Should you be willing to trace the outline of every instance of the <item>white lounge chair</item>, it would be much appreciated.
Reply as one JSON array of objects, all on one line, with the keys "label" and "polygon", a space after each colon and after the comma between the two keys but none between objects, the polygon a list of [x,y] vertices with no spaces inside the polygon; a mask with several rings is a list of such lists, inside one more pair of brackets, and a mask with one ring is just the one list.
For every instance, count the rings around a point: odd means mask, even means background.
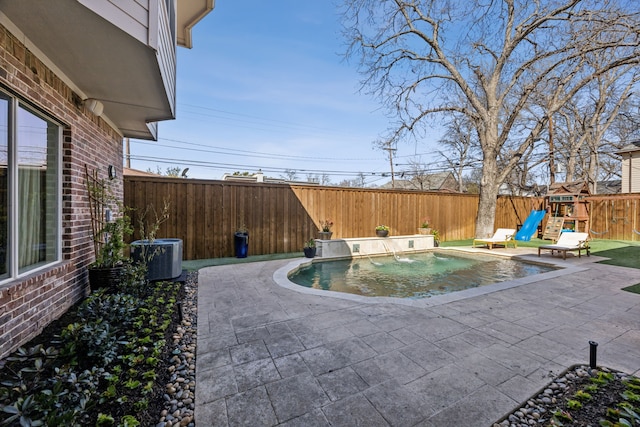
[{"label": "white lounge chair", "polygon": [[513,243],[515,249],[517,246],[517,242],[513,239],[517,230],[513,229],[500,228],[496,230],[493,236],[489,238],[479,239],[474,239],[473,242],[472,247],[476,247],[476,243],[477,244],[487,245],[488,249],[492,249],[494,245],[502,245],[508,247],[508,243]]},{"label": "white lounge chair", "polygon": [[554,244],[544,245],[538,246],[538,256],[540,256],[541,250],[550,250],[553,256],[555,251],[562,252],[564,260],[566,256],[567,251],[578,251],[578,256],[581,257],[581,251],[586,251],[587,256],[590,256],[590,250],[588,242],[590,236],[585,232],[562,232],[559,237],[557,242]]}]

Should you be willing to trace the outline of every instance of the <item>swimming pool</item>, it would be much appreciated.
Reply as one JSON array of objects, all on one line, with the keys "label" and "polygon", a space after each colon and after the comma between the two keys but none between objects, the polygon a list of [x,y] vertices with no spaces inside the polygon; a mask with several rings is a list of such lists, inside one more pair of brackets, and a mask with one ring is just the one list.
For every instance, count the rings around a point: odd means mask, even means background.
[{"label": "swimming pool", "polygon": [[421,253],[408,255],[340,260],[315,263],[302,267],[288,276],[290,281],[305,287],[368,296],[378,296],[415,299],[421,299],[500,282],[512,280],[555,270],[552,266],[536,264],[505,258],[477,254],[467,255],[439,251]]}]

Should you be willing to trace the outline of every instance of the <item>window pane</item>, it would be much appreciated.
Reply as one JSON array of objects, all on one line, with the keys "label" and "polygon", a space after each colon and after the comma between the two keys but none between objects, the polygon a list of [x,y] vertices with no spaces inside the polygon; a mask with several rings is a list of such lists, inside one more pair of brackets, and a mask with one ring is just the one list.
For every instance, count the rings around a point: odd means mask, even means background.
[{"label": "window pane", "polygon": [[46,262],[56,261],[58,225],[57,221],[58,203],[58,146],[59,130],[58,126],[43,119],[19,106],[17,117],[17,133],[16,137],[18,165],[18,263],[20,272]]},{"label": "window pane", "polygon": [[8,215],[9,205],[8,182],[8,128],[9,100],[0,94],[0,277],[6,277],[8,274]]}]

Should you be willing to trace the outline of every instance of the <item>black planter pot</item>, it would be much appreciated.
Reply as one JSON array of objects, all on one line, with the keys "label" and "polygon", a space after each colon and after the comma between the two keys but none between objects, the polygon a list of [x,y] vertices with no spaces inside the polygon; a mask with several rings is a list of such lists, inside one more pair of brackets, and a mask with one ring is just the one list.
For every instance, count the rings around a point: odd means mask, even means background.
[{"label": "black planter pot", "polygon": [[376,230],[376,236],[379,237],[387,237],[389,233],[389,231],[387,230]]},{"label": "black planter pot", "polygon": [[303,249],[305,257],[308,258],[314,258],[316,254],[316,247],[304,247]]},{"label": "black planter pot", "polygon": [[123,275],[123,269],[122,265],[117,267],[105,268],[89,268],[89,282],[91,290],[94,291],[103,288],[113,289],[121,282]]}]

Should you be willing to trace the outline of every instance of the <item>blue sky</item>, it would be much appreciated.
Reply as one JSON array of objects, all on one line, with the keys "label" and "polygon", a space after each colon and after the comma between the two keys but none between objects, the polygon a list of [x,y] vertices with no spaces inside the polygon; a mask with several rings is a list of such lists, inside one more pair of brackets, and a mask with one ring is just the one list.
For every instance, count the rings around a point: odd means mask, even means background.
[{"label": "blue sky", "polygon": [[[243,171],[254,172],[261,167],[267,176],[281,177],[284,169],[297,170],[299,180],[308,175],[328,172],[333,183],[352,178],[359,172],[366,172],[368,184],[379,185],[390,179],[380,175],[390,169],[386,153],[372,148],[372,144],[388,127],[388,121],[376,100],[365,94],[358,94],[360,77],[355,64],[343,61],[345,42],[341,35],[337,5],[331,1],[265,0],[216,0],[215,9],[195,26],[193,32],[193,49],[178,48],[177,119],[160,123],[158,142],[131,140],[132,167],[143,170],[160,168],[163,172],[169,166],[189,167],[188,176],[192,178],[218,179],[226,172]],[[398,146],[398,162],[404,162],[415,153],[415,145]],[[158,158],[144,161],[140,158]]]}]

